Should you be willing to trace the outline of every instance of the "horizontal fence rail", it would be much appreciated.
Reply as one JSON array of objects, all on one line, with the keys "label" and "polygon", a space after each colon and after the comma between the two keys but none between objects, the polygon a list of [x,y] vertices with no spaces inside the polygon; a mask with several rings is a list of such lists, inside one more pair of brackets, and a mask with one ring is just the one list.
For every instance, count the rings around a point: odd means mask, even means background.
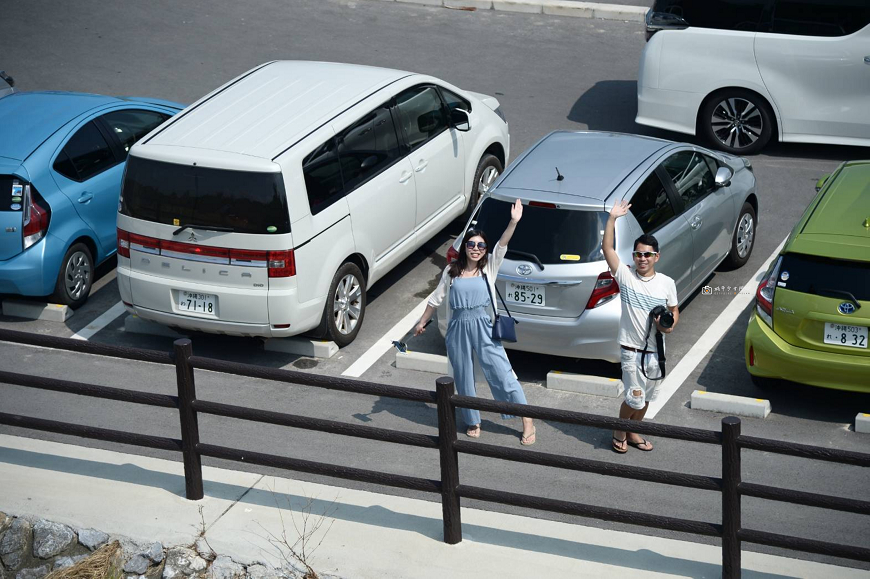
[{"label": "horizontal fence rail", "polygon": [[[452,378],[438,378],[435,392],[217,360],[193,355],[190,339],[176,340],[172,353],[121,347],[0,329],[0,341],[175,366],[177,396],[130,390],[64,380],[0,371],[0,383],[38,389],[178,410],[181,439],[145,435],[0,412],[0,424],[182,453],[187,498],[203,498],[201,456],[441,495],[444,541],[453,544],[462,540],[460,502],[462,498],[661,529],[722,538],[722,577],[740,578],[742,542],[870,562],[870,549],[746,529],[741,526],[741,500],[743,496],[866,515],[870,515],[870,502],[751,483],[741,480],[741,450],[754,450],[861,467],[870,467],[870,454],[817,447],[740,435],[740,420],[731,416],[722,420],[722,432],[637,421],[456,395]],[[467,408],[611,430],[623,430],[662,437],[716,445],[722,448],[722,477],[675,472],[457,440],[456,407]],[[689,520],[508,492],[460,484],[458,454],[470,455],[720,493],[722,504],[722,523]],[[418,434],[196,399],[194,369],[364,395],[376,396],[437,405],[438,436]],[[199,442],[198,414],[204,414],[410,446],[439,450],[440,481],[225,447]]]}]

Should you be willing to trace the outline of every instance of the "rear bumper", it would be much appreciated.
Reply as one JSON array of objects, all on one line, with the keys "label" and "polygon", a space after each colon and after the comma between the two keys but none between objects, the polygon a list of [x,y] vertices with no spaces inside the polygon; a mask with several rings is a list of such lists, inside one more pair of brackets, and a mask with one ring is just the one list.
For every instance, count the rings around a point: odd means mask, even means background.
[{"label": "rear bumper", "polygon": [[639,82],[637,94],[638,111],[635,122],[639,124],[692,135],[696,134],[696,122],[699,108],[704,96],[699,93],[666,90],[642,86]]},{"label": "rear bumper", "polygon": [[0,294],[11,294],[29,296],[43,296],[51,294],[54,290],[60,265],[65,250],[62,243],[52,235],[48,235],[34,245],[8,260],[0,261]]},{"label": "rear bumper", "polygon": [[[784,341],[753,313],[745,336],[745,363],[750,374],[761,377],[778,378],[818,387],[859,392],[870,392],[870,357],[821,352],[793,346]],[[754,365],[749,366],[750,348],[754,351]]]}]

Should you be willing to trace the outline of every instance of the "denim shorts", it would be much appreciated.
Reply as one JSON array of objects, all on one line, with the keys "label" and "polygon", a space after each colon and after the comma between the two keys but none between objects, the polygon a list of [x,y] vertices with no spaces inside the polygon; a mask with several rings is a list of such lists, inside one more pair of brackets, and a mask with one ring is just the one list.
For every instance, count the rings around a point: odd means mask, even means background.
[{"label": "denim shorts", "polygon": [[[659,377],[661,373],[659,367],[656,353],[649,353],[645,355],[640,352],[635,352],[621,348],[621,364],[625,401],[629,407],[638,410],[643,409],[647,403],[655,399],[658,393],[658,387],[661,382]],[[641,360],[642,356],[644,360],[644,367],[649,380],[641,371]]]}]

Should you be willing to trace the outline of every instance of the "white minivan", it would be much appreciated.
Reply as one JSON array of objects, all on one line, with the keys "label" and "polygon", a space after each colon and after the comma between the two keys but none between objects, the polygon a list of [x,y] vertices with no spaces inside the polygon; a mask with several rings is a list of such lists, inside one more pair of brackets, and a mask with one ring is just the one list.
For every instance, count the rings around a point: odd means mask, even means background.
[{"label": "white minivan", "polygon": [[509,128],[495,98],[463,90],[430,76],[367,66],[321,62],[274,61],[251,70],[194,103],[132,148],[126,169],[118,215],[118,283],[126,309],[144,319],[180,329],[245,336],[282,337],[308,332],[346,346],[357,336],[364,318],[367,288],[457,217],[467,216],[504,167],[509,154]]}]

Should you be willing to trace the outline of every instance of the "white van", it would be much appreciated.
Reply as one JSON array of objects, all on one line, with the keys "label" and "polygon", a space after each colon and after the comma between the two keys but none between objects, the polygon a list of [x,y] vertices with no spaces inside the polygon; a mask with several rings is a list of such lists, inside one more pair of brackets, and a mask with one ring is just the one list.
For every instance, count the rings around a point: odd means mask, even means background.
[{"label": "white van", "polygon": [[462,90],[435,78],[401,71],[357,65],[280,60],[257,67],[202,98],[130,149],[118,214],[118,281],[126,309],[142,318],[180,329],[245,336],[282,337],[308,332],[345,346],[355,338],[364,319],[367,288],[457,217],[466,216],[503,169],[509,154],[509,129],[495,98]]}]

